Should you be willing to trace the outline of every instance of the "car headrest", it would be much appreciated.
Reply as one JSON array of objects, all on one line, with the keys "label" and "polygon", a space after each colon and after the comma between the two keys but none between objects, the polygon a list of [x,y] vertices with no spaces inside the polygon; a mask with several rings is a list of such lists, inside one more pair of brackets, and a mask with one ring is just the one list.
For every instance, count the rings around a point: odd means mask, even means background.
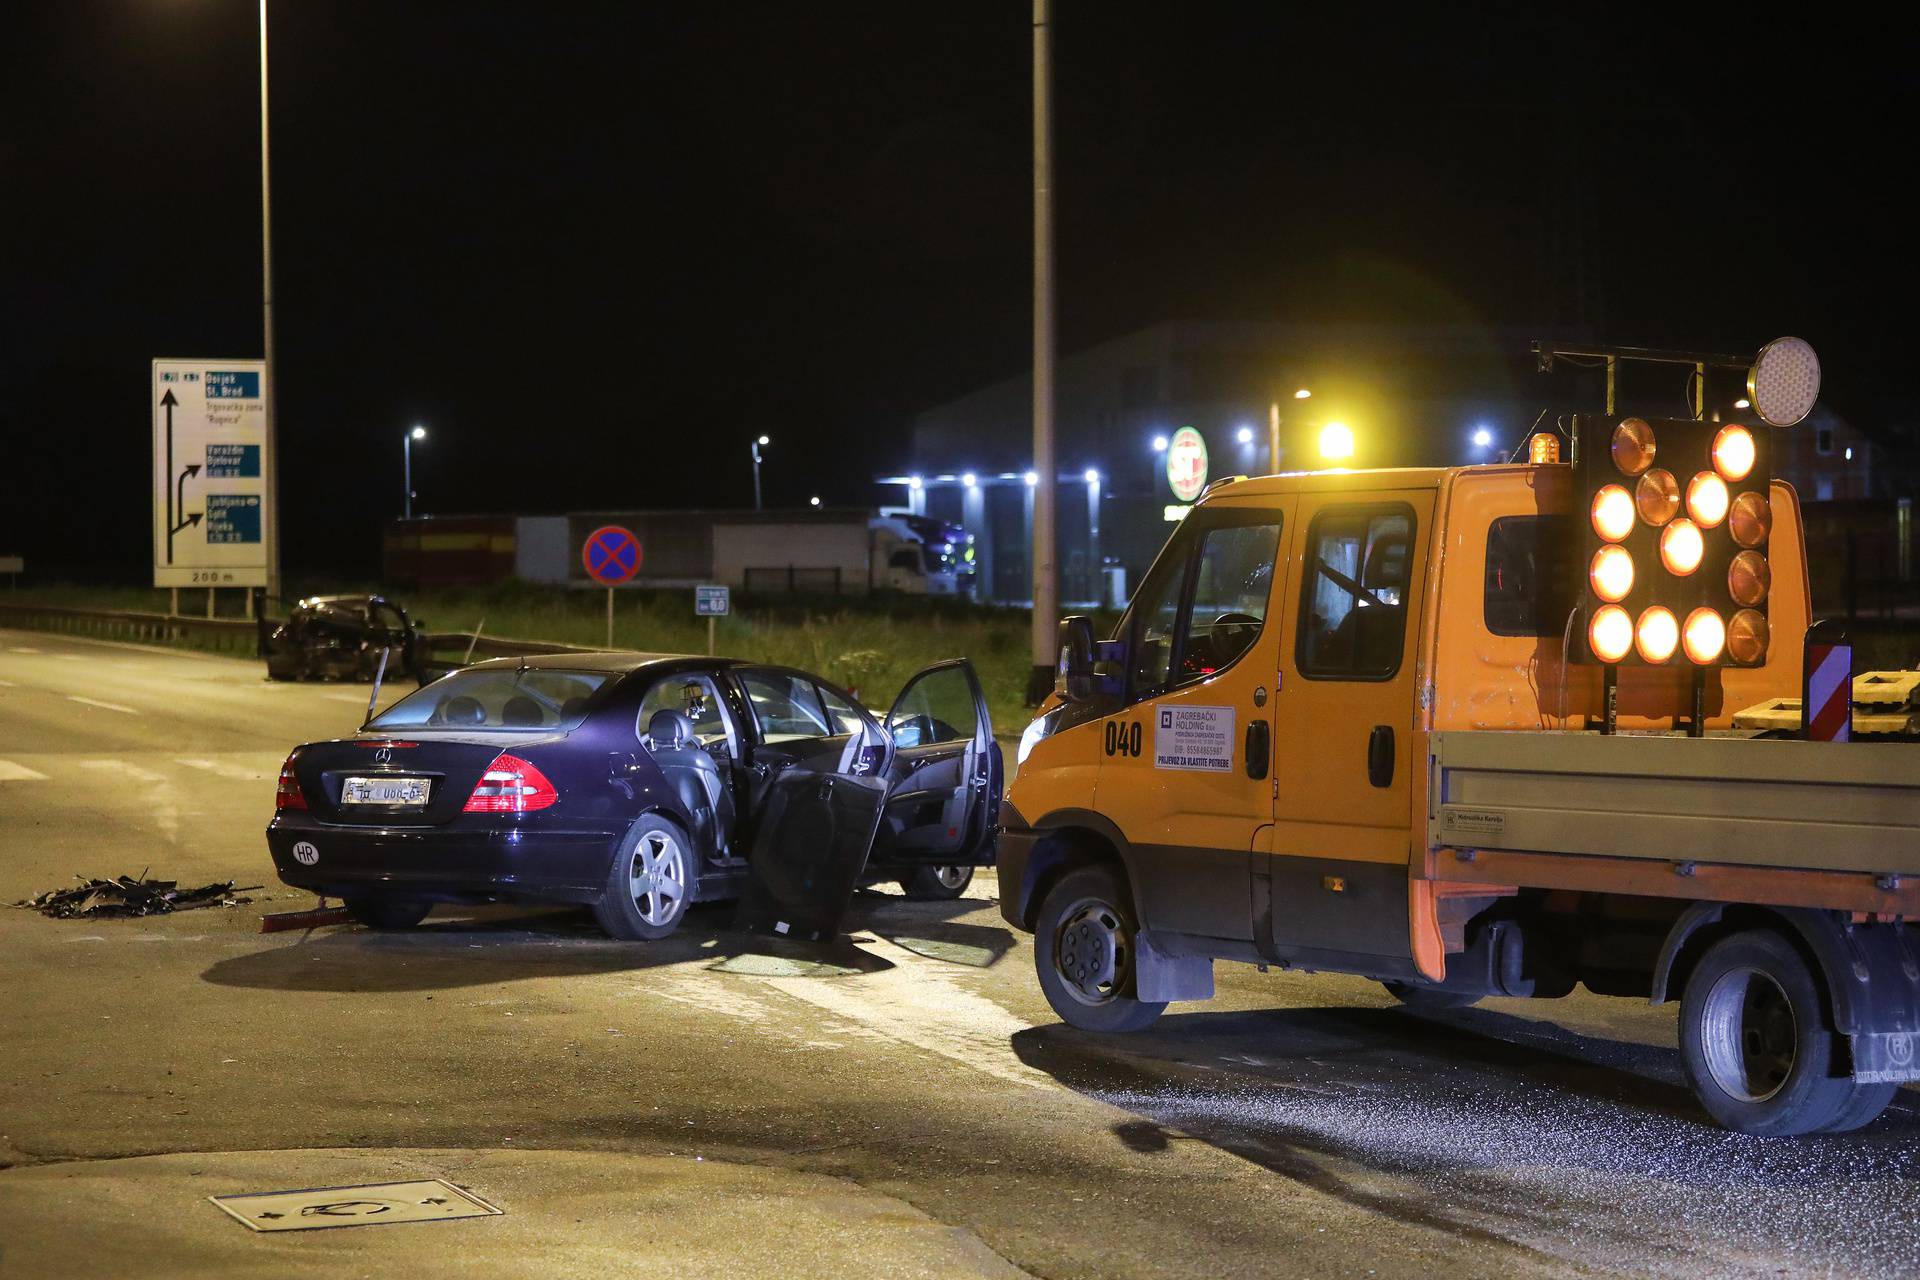
[{"label": "car headrest", "polygon": [[542,718],[540,704],[530,697],[520,693],[508,699],[502,709],[502,721],[504,725],[515,727],[538,726]]},{"label": "car headrest", "polygon": [[651,750],[674,750],[686,746],[694,738],[694,727],[690,718],[683,713],[672,709],[663,709],[654,713],[649,721],[647,733],[648,745]]},{"label": "car headrest", "polygon": [[484,724],[487,718],[484,706],[475,698],[469,695],[456,695],[441,704],[438,710],[442,723],[453,725],[475,725]]}]

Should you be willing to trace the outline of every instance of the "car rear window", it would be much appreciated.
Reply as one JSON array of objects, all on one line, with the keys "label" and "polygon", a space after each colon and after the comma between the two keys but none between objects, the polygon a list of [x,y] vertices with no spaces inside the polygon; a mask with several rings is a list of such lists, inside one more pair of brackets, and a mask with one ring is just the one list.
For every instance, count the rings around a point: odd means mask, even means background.
[{"label": "car rear window", "polygon": [[407,696],[369,722],[368,728],[385,730],[452,729],[522,730],[535,731],[573,728],[584,718],[590,699],[611,678],[613,673],[542,668],[493,668],[457,671]]},{"label": "car rear window", "polygon": [[1509,516],[1493,520],[1488,532],[1482,617],[1489,632],[1495,635],[1521,637],[1561,636],[1575,602],[1575,590],[1568,571],[1567,547],[1574,531],[1569,516]]}]

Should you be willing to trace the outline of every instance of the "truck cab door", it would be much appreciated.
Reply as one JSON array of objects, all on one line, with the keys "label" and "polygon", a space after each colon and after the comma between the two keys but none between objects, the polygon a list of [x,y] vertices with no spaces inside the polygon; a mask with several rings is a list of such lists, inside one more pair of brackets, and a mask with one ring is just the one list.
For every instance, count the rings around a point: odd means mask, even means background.
[{"label": "truck cab door", "polygon": [[982,865],[992,860],[993,832],[1004,783],[1003,753],[995,740],[984,693],[972,663],[962,658],[927,667],[909,680],[889,711],[884,727],[896,751],[888,771],[890,787],[876,850],[890,860],[945,865]]},{"label": "truck cab door", "polygon": [[1411,956],[1408,908],[1412,775],[1424,766],[1413,750],[1420,623],[1432,531],[1433,489],[1325,493],[1303,496],[1291,543],[1298,597],[1275,710],[1274,817],[1264,883],[1256,866],[1255,913],[1260,940],[1285,957],[1303,950],[1400,959]]},{"label": "truck cab door", "polygon": [[1214,499],[1188,514],[1143,580],[1119,632],[1127,655],[1120,709],[1102,719],[1095,809],[1117,827],[1127,846],[1136,906],[1149,929],[1250,943],[1253,938],[1250,902],[1251,863],[1272,821],[1272,721],[1288,602],[1286,540],[1298,500],[1291,493]]}]

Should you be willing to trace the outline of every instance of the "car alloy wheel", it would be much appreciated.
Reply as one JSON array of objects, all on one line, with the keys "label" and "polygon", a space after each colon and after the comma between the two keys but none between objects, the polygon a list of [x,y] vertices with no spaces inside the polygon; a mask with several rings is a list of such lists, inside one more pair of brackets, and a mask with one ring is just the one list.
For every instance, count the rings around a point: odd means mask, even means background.
[{"label": "car alloy wheel", "polygon": [[943,888],[956,893],[967,885],[971,879],[972,871],[971,867],[951,866],[937,866],[932,869],[934,877]]},{"label": "car alloy wheel", "polygon": [[634,849],[629,866],[630,891],[640,916],[648,925],[658,927],[673,923],[687,892],[687,860],[680,842],[668,831],[656,829],[645,832]]}]

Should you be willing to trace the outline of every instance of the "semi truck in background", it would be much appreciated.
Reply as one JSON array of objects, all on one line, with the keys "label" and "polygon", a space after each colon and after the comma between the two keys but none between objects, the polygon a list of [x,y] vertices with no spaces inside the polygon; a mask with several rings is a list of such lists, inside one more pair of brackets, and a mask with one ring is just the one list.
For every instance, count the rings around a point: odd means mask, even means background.
[{"label": "semi truck in background", "polygon": [[958,524],[896,508],[884,508],[871,522],[870,572],[872,589],[976,599],[978,578],[974,535]]},{"label": "semi truck in background", "polygon": [[[1002,913],[1034,937],[1038,982],[1068,1024],[1109,1033],[1144,1029],[1173,1001],[1210,998],[1215,960],[1368,976],[1412,1008],[1441,1009],[1493,996],[1558,997],[1574,989],[1678,1002],[1681,1069],[1698,1100],[1720,1125],[1759,1136],[1849,1131],[1873,1121],[1920,1062],[1920,741],[1813,741],[1847,720],[1851,654],[1812,625],[1799,500],[1769,473],[1770,426],[1790,427],[1810,411],[1819,381],[1811,350],[1789,338],[1764,348],[1747,375],[1752,417],[1717,421],[1702,402],[1709,356],[1583,351],[1608,360],[1608,412],[1573,419],[1564,463],[1554,434],[1534,435],[1526,462],[1447,468],[1300,474],[1216,481],[1179,525],[1107,641],[1082,617],[1061,622],[1058,686],[1022,739],[996,854]],[[1669,420],[1615,413],[1614,359],[1700,363],[1695,417]],[[1741,729],[1736,716],[1803,698],[1792,728]]]}]

